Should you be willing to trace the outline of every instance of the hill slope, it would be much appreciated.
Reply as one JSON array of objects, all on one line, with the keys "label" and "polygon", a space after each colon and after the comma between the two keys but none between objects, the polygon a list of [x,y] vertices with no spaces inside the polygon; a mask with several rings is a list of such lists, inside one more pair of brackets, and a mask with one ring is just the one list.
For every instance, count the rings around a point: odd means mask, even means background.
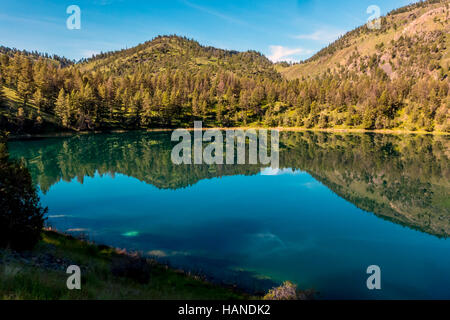
[{"label": "hill slope", "polygon": [[159,36],[152,40],[129,49],[107,53],[103,53],[87,60],[76,67],[83,71],[100,71],[115,75],[128,75],[145,70],[148,73],[156,73],[181,69],[192,72],[202,71],[216,74],[227,71],[232,72],[239,76],[261,76],[274,79],[279,78],[279,74],[275,70],[273,64],[264,56],[257,52],[253,51],[242,52],[232,51],[202,46],[197,42],[183,37],[173,36]]},{"label": "hill slope", "polygon": [[40,109],[33,103],[24,103],[23,99],[19,97],[18,92],[6,87],[2,88],[0,84],[0,91],[2,91],[3,96],[0,111],[0,128],[9,132],[22,133],[56,132],[63,131],[67,129],[60,126],[58,118],[53,114],[48,113]]},{"label": "hill slope", "polygon": [[326,72],[328,70],[339,71],[343,68],[362,74],[367,72],[369,64],[376,64],[386,72],[390,78],[420,76],[432,74],[437,77],[450,66],[450,29],[449,16],[450,12],[449,1],[435,1],[421,2],[393,11],[381,19],[381,30],[371,30],[365,25],[350,32],[320,51],[311,58],[302,63],[287,67],[278,66],[277,68],[286,78],[291,79],[306,77],[313,77]]},{"label": "hill slope", "polygon": [[[61,127],[79,130],[192,127],[193,120],[202,120],[205,126],[224,127],[249,126],[322,128],[393,129],[435,132],[450,132],[450,105],[449,0],[430,0],[393,11],[382,19],[381,30],[370,30],[365,26],[355,29],[304,63],[286,67],[282,64],[273,65],[265,56],[253,51],[239,52],[201,46],[198,42],[177,36],[161,36],[130,49],[107,53],[73,64],[66,59],[8,49],[0,49],[0,83],[20,98],[24,105],[32,104],[38,110],[52,116]],[[9,110],[17,110],[21,105],[15,102]],[[19,121],[18,131],[28,131]],[[8,115],[12,112],[4,109],[3,113]]]}]

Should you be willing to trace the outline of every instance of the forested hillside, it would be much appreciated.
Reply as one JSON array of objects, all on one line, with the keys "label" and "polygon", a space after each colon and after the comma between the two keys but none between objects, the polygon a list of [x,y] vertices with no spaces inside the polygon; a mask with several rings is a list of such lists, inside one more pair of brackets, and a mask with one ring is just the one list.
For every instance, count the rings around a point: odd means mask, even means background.
[{"label": "forested hillside", "polygon": [[432,0],[395,10],[383,18],[381,30],[371,30],[364,26],[350,32],[303,63],[290,66],[274,64],[258,52],[236,52],[201,46],[196,41],[176,36],[162,36],[130,49],[100,54],[92,58],[75,63],[63,58],[2,48],[0,52],[0,105],[0,125],[13,132],[38,131],[45,128],[83,130],[126,128],[192,127],[193,120],[203,120],[206,126],[271,126],[321,128],[401,129],[450,132],[449,110],[450,106],[449,0]]}]

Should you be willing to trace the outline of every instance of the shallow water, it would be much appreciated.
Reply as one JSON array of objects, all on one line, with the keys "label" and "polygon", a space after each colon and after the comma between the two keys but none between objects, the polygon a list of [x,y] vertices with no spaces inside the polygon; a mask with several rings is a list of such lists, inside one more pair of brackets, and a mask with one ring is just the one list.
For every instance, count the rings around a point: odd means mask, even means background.
[{"label": "shallow water", "polygon": [[[263,291],[284,280],[291,280],[303,288],[314,288],[320,292],[319,298],[332,299],[366,298],[371,299],[407,299],[450,298],[450,197],[449,138],[444,136],[309,133],[311,132],[280,133],[280,170],[257,165],[173,165],[169,155],[174,145],[170,140],[170,133],[129,132],[10,142],[11,157],[24,160],[40,190],[42,203],[49,208],[49,223],[59,230],[84,234],[97,242],[143,252],[175,266],[209,275],[212,280],[233,283],[252,291]],[[380,265],[382,290],[367,290],[367,267],[371,265]]]}]

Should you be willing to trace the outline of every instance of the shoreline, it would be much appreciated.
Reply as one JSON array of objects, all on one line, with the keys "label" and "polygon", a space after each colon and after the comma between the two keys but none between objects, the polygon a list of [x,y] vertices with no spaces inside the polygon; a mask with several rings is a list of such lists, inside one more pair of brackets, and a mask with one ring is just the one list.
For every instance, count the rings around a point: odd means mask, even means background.
[{"label": "shoreline", "polygon": [[[221,130],[225,131],[230,130],[247,130],[251,129],[260,130],[277,130],[281,132],[317,132],[340,133],[365,133],[388,134],[408,134],[425,135],[448,136],[450,135],[450,132],[435,131],[431,132],[425,131],[414,131],[399,129],[379,129],[369,130],[357,128],[327,128],[323,129],[319,128],[288,127],[256,127],[249,126],[245,127],[229,127],[225,128],[221,127],[206,127],[202,128],[203,131],[208,130]],[[143,129],[148,132],[162,131],[171,131],[177,129],[170,129],[164,128],[166,129]],[[195,128],[176,128],[179,129],[185,129],[191,131],[195,130]]]},{"label": "shoreline", "polygon": [[[104,245],[81,239],[54,229],[47,228],[42,231],[42,239],[35,248],[29,251],[19,252],[6,249],[0,249],[0,272],[0,298],[5,297],[15,300],[19,299],[46,300],[72,299],[91,300],[103,299],[114,300],[123,298],[123,293],[130,293],[129,298],[140,300],[171,300],[175,299],[238,300],[263,299],[263,296],[253,295],[240,290],[236,286],[210,282],[206,277],[168,266],[152,258],[143,256],[135,252]],[[78,265],[81,269],[81,275],[84,280],[81,290],[67,290],[66,285],[67,276],[66,269],[69,265]],[[7,270],[16,270],[11,276]],[[30,288],[42,288],[35,290],[30,290]],[[20,275],[18,280],[15,275]],[[45,273],[45,277],[40,276]]]},{"label": "shoreline", "polygon": [[[322,132],[339,134],[340,133],[356,133],[363,134],[368,133],[396,135],[422,135],[445,136],[450,136],[450,132],[435,131],[431,132],[421,130],[419,131],[413,131],[401,129],[379,129],[369,130],[357,128],[324,128],[326,129],[316,128],[290,127],[271,127],[247,126],[245,127],[203,127],[201,131],[212,130],[220,130],[224,131],[235,130],[248,130],[252,129],[257,130],[277,130],[281,132]],[[179,129],[183,129],[194,132],[195,128],[190,127],[182,128],[162,128],[140,129],[123,129],[103,130],[63,132],[51,133],[19,134],[10,134],[8,138],[10,140],[25,140],[51,138],[61,138],[79,135],[115,133],[123,133],[136,131],[151,132],[169,132]]]},{"label": "shoreline", "polygon": [[[150,257],[144,256],[136,252],[100,244],[83,239],[49,228],[43,228],[40,242],[30,251],[16,251],[6,248],[0,248],[0,300],[157,300],[253,301],[274,300],[317,300],[319,293],[315,289],[303,290],[299,289],[296,284],[286,281],[265,291],[251,293],[239,287],[238,284],[220,283],[210,280],[202,274],[197,274],[162,263]],[[77,290],[69,289],[68,284],[70,266],[78,267],[81,286]]]}]

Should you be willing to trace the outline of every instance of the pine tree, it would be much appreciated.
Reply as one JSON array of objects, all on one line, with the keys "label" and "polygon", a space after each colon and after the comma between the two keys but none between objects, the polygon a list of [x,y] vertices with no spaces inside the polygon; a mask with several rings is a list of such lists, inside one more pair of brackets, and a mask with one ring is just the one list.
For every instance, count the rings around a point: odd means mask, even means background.
[{"label": "pine tree", "polygon": [[47,210],[41,207],[37,193],[32,181],[31,175],[27,169],[23,164],[10,160],[8,152],[5,133],[0,132],[0,186],[0,207],[2,208],[0,212],[0,248],[11,248],[15,250],[19,250],[32,249],[39,241],[44,223]]},{"label": "pine tree", "polygon": [[140,121],[141,126],[145,127],[149,127],[151,125],[151,121],[153,112],[152,108],[150,95],[148,91],[146,91],[142,100],[142,111]]},{"label": "pine tree", "polygon": [[35,104],[38,109],[39,114],[40,113],[44,105],[44,97],[43,97],[41,89],[37,89],[34,94],[33,97],[34,104]]},{"label": "pine tree", "polygon": [[58,97],[55,103],[55,113],[60,121],[62,125],[62,126],[67,127],[69,126],[69,113],[67,100],[65,92],[63,88],[61,88],[59,92]]},{"label": "pine tree", "polygon": [[33,77],[32,66],[31,61],[27,58],[23,58],[20,64],[20,71],[18,75],[18,79],[17,88],[19,96],[23,99],[23,105],[26,106],[30,98],[33,93],[33,86],[34,88]]},{"label": "pine tree", "polygon": [[0,107],[2,107],[6,106],[7,101],[6,96],[5,96],[3,87],[0,82]]}]

